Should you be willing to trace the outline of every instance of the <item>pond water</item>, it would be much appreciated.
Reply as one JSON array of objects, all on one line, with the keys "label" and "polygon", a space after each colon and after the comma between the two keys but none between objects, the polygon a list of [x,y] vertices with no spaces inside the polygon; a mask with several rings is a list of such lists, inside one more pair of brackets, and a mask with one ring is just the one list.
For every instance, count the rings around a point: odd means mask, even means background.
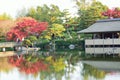
[{"label": "pond water", "polygon": [[120,64],[119,62],[115,62],[95,61],[82,61],[79,56],[65,56],[61,55],[57,56],[58,55],[52,56],[46,56],[31,54],[28,54],[24,55],[16,55],[8,57],[1,57],[0,60],[0,80],[120,80]]}]

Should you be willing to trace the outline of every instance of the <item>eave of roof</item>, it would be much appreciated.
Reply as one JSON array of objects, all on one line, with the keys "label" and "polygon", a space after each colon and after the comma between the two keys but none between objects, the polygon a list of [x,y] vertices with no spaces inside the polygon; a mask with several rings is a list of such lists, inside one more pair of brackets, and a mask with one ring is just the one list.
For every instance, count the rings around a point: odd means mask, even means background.
[{"label": "eave of roof", "polygon": [[83,30],[76,32],[79,33],[95,33],[108,32],[120,32],[120,18],[116,18],[112,19],[107,19],[96,21],[97,22],[87,28]]}]

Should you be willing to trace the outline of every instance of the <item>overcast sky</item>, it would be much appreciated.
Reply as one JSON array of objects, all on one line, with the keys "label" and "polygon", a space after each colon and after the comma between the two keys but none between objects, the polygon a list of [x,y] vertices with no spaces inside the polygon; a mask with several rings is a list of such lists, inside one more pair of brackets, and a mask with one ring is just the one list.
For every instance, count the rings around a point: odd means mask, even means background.
[{"label": "overcast sky", "polygon": [[[24,8],[28,9],[28,8],[32,7],[41,6],[44,4],[51,5],[49,4],[54,4],[58,6],[59,6],[60,10],[67,9],[69,9],[70,13],[75,14],[77,10],[76,10],[74,6],[75,6],[75,2],[74,4],[73,0],[0,0],[0,14],[4,13],[4,12],[12,16],[13,17],[15,17],[16,16],[18,11]],[[120,0],[97,0],[108,6],[111,8],[114,7],[120,7]]]}]

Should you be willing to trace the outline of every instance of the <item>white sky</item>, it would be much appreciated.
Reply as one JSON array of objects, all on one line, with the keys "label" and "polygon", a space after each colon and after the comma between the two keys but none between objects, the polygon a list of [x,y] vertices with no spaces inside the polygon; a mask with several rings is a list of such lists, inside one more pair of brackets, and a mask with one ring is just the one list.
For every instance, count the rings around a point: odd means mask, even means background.
[{"label": "white sky", "polygon": [[[75,6],[75,2],[74,4],[73,0],[0,0],[0,14],[4,13],[4,12],[12,16],[13,17],[15,17],[16,16],[18,11],[24,8],[28,9],[28,8],[32,7],[41,6],[44,4],[51,5],[49,4],[53,4],[58,5],[61,10],[65,9],[69,9],[70,13],[75,14],[76,12],[76,10],[74,6]],[[114,7],[120,7],[120,0],[97,0],[108,6],[111,8]]]}]

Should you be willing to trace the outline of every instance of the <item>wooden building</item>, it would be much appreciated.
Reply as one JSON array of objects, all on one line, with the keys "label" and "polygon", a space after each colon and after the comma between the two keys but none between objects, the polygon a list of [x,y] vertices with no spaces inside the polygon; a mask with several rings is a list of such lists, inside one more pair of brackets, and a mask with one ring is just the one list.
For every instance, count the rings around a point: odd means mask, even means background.
[{"label": "wooden building", "polygon": [[77,32],[81,34],[83,33],[86,34],[92,34],[92,38],[90,39],[86,38],[88,39],[85,39],[85,52],[88,54],[120,54],[120,18],[117,18],[113,19],[107,19],[96,21],[97,22],[87,28],[83,30]]}]

